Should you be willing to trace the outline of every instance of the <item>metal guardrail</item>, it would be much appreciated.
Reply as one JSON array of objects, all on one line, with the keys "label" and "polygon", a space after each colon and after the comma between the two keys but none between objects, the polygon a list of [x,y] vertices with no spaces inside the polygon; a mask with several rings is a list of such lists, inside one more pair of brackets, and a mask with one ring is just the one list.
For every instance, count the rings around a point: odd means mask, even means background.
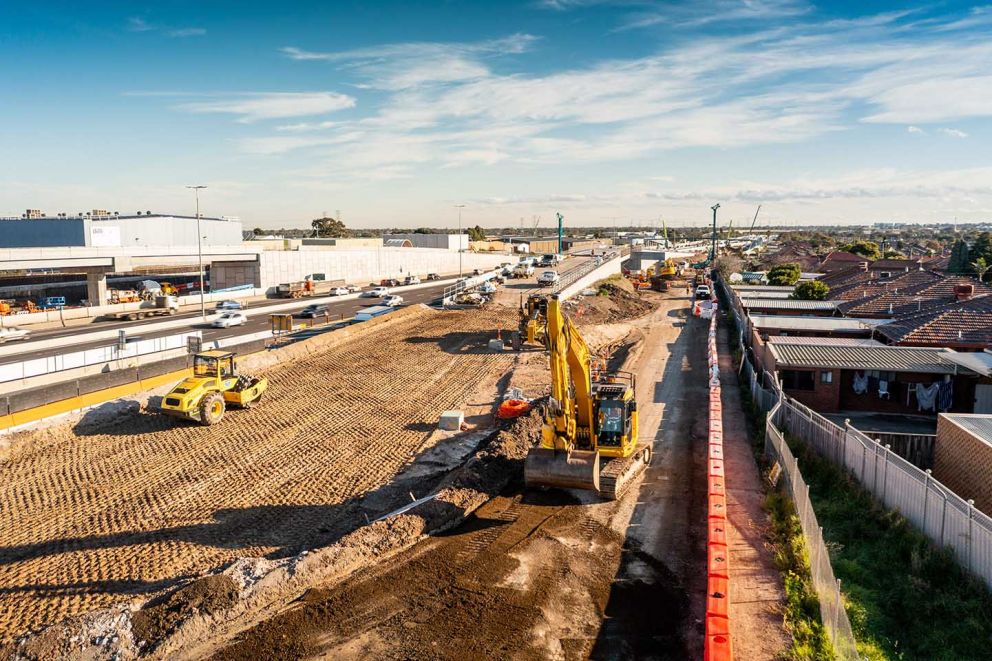
[{"label": "metal guardrail", "polygon": [[594,271],[604,264],[611,260],[615,259],[623,254],[622,249],[619,251],[610,251],[603,254],[601,260],[592,259],[581,266],[566,273],[560,277],[559,282],[552,289],[552,294],[557,294],[583,277]]},{"label": "metal guardrail", "polygon": [[446,286],[442,293],[442,305],[446,307],[452,303],[457,295],[464,292],[468,292],[485,282],[497,276],[497,270],[493,270],[482,274],[466,278],[452,285]]}]

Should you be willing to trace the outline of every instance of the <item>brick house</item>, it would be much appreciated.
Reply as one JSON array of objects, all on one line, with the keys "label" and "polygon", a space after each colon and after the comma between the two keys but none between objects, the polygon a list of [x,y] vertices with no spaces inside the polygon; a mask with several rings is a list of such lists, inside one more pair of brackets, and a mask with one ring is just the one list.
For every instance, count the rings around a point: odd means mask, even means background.
[{"label": "brick house", "polygon": [[964,499],[973,499],[976,508],[987,514],[992,514],[992,415],[945,414],[941,413],[938,419],[936,440],[934,446],[934,457],[933,476]]},{"label": "brick house", "polygon": [[765,369],[774,372],[788,395],[821,413],[849,411],[936,416],[945,400],[936,399],[933,408],[921,410],[916,386],[920,383],[927,392],[935,383],[948,382],[950,401],[949,412],[974,412],[977,385],[988,380],[967,367],[947,359],[954,351],[948,349],[888,346],[873,340],[832,338],[776,337],[768,340],[762,357]]}]

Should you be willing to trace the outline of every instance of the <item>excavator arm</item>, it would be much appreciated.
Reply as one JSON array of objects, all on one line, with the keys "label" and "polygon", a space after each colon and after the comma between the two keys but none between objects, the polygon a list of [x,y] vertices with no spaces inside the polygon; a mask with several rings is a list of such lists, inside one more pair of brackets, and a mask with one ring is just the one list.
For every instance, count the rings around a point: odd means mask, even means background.
[{"label": "excavator arm", "polygon": [[552,386],[551,400],[545,412],[541,447],[530,450],[525,462],[525,483],[529,486],[544,486],[599,490],[599,455],[595,449],[594,403],[592,395],[592,372],[589,348],[574,325],[562,312],[560,299],[556,296],[548,298],[545,339],[549,354]]}]

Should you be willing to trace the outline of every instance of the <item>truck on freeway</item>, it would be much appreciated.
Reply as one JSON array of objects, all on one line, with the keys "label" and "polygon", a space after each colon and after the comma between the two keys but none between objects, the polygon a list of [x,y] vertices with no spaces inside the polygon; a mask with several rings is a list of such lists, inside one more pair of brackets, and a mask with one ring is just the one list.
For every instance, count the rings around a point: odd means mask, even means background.
[{"label": "truck on freeway", "polygon": [[302,281],[278,284],[276,293],[279,298],[293,298],[293,299],[310,296],[314,295],[314,290],[313,281]]},{"label": "truck on freeway", "polygon": [[108,314],[103,317],[104,320],[127,320],[131,321],[143,319],[148,317],[174,315],[179,309],[178,299],[174,296],[167,296],[161,295],[155,297],[153,301],[144,301],[139,309]]}]

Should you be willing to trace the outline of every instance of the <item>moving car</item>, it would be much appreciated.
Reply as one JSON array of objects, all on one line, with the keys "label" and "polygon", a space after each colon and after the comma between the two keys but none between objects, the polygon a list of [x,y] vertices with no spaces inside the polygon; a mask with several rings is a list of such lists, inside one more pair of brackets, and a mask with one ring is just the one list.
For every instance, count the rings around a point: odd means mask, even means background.
[{"label": "moving car", "polygon": [[402,297],[398,295],[387,295],[383,297],[382,304],[391,307],[396,307],[400,305],[404,302]]},{"label": "moving car", "polygon": [[549,270],[541,273],[541,274],[538,278],[538,284],[545,286],[554,285],[560,281],[560,275],[555,271]]},{"label": "moving car", "polygon": [[395,287],[400,285],[400,281],[395,278],[385,278],[380,281],[380,286],[385,287]]},{"label": "moving car", "polygon": [[245,306],[241,302],[233,300],[226,300],[218,303],[215,307],[215,312],[234,311],[238,311],[243,310]]},{"label": "moving car", "polygon": [[404,284],[409,285],[420,284],[421,282],[420,278],[415,275],[410,275],[405,278]]},{"label": "moving car", "polygon": [[30,331],[16,327],[6,327],[4,328],[0,328],[0,345],[7,341],[24,340],[30,339]]},{"label": "moving car", "polygon": [[212,326],[216,328],[229,328],[235,326],[247,324],[247,316],[242,312],[230,311],[224,313],[212,322]]},{"label": "moving car", "polygon": [[353,284],[351,284],[346,286],[346,289],[351,293],[358,293],[362,290],[361,286]]},{"label": "moving car", "polygon": [[698,285],[695,291],[695,298],[701,300],[707,300],[711,298],[711,293],[710,288],[706,285]]},{"label": "moving car", "polygon": [[440,280],[440,275],[436,273],[428,273],[426,278],[429,282],[430,281]]},{"label": "moving car", "polygon": [[301,317],[313,318],[326,315],[328,311],[328,307],[326,305],[318,304],[310,304],[295,315]]},{"label": "moving car", "polygon": [[365,293],[370,297],[384,297],[389,295],[389,291],[388,287],[382,286],[378,286]]},{"label": "moving car", "polygon": [[346,295],[350,293],[349,289],[345,287],[334,287],[329,291],[329,295],[334,296],[341,296]]},{"label": "moving car", "polygon": [[554,254],[545,254],[541,257],[538,265],[543,267],[547,267],[556,265],[556,260]]}]

